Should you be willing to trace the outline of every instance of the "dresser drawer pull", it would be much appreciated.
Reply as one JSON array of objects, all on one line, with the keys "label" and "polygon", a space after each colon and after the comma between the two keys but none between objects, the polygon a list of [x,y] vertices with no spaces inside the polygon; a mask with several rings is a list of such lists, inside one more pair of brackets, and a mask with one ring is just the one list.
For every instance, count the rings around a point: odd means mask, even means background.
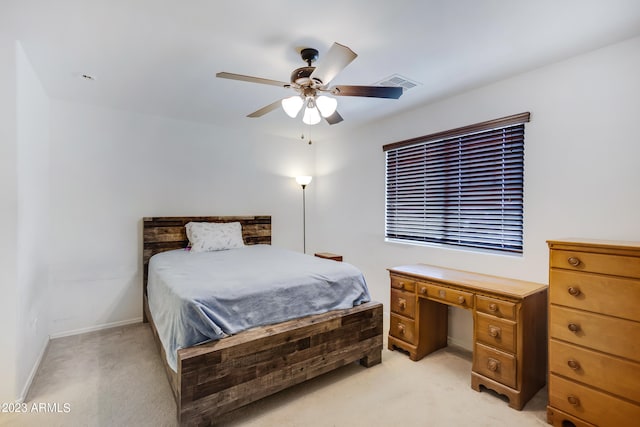
[{"label": "dresser drawer pull", "polygon": [[574,323],[569,323],[568,325],[568,329],[572,332],[576,333],[577,332],[580,330],[580,326]]},{"label": "dresser drawer pull", "polygon": [[501,328],[490,325],[489,326],[489,334],[491,337],[498,338],[500,337],[501,329]]},{"label": "dresser drawer pull", "polygon": [[458,300],[458,303],[462,305],[463,304],[465,304],[465,297],[463,296],[459,296],[457,300]]},{"label": "dresser drawer pull", "polygon": [[567,260],[570,265],[576,267],[581,264],[581,262],[579,258],[575,257],[569,257],[568,260]]},{"label": "dresser drawer pull", "polygon": [[567,360],[567,364],[571,369],[576,370],[576,371],[580,369],[580,363],[572,359]]},{"label": "dresser drawer pull", "polygon": [[580,289],[578,287],[574,287],[572,286],[568,288],[568,293],[573,296],[576,297],[580,295],[581,293]]},{"label": "dresser drawer pull", "polygon": [[488,361],[487,366],[489,370],[493,372],[497,372],[498,371],[500,366],[500,362],[498,360],[491,358],[489,358]]},{"label": "dresser drawer pull", "polygon": [[399,281],[398,284],[400,289],[405,289],[405,282],[401,281]]},{"label": "dresser drawer pull", "polygon": [[398,298],[398,303],[399,309],[403,311],[406,310],[406,304],[407,306],[406,299],[402,298]]},{"label": "dresser drawer pull", "polygon": [[398,323],[398,326],[397,326],[399,334],[404,335],[405,333],[405,325],[401,323]]},{"label": "dresser drawer pull", "polygon": [[579,398],[573,395],[569,395],[567,398],[568,402],[572,405],[574,406],[578,406],[580,405],[580,401]]},{"label": "dresser drawer pull", "polygon": [[423,294],[427,294],[427,288],[425,287],[421,287],[420,289],[420,293]]},{"label": "dresser drawer pull", "polygon": [[497,312],[498,310],[498,306],[494,303],[490,303],[488,307],[489,311],[493,312]]}]

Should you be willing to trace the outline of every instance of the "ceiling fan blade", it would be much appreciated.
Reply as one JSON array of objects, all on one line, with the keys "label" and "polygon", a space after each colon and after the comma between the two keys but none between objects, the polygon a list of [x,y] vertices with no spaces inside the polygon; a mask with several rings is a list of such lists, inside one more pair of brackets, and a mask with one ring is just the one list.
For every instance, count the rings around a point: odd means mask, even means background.
[{"label": "ceiling fan blade", "polygon": [[334,43],[321,60],[320,64],[315,69],[310,76],[310,78],[320,80],[323,85],[327,85],[341,71],[353,61],[358,56],[351,49],[338,43]]},{"label": "ceiling fan blade", "polygon": [[255,118],[260,117],[276,109],[281,106],[281,100],[278,100],[274,102],[246,116],[248,117]]},{"label": "ceiling fan blade", "polygon": [[268,79],[231,73],[225,72],[220,72],[216,74],[216,77],[243,81],[254,83],[265,84],[277,86],[282,87],[289,87],[290,83]]},{"label": "ceiling fan blade", "polygon": [[328,124],[332,125],[340,122],[344,120],[343,119],[341,115],[336,111],[333,114],[328,117],[325,118]]},{"label": "ceiling fan blade", "polygon": [[330,92],[334,95],[339,96],[353,96],[364,97],[387,98],[397,99],[402,95],[403,91],[402,87],[382,86],[364,86],[340,85],[332,88]]}]

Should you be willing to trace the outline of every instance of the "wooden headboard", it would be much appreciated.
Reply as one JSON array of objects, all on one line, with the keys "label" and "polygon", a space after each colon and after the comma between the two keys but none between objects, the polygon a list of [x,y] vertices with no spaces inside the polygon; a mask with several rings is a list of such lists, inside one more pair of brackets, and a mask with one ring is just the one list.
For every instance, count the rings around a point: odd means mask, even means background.
[{"label": "wooden headboard", "polygon": [[189,222],[241,222],[243,238],[245,245],[264,244],[271,244],[271,216],[202,216],[198,217],[143,217],[143,295],[146,295],[149,258],[158,253],[175,249],[185,248],[189,242],[186,236],[185,225]]}]

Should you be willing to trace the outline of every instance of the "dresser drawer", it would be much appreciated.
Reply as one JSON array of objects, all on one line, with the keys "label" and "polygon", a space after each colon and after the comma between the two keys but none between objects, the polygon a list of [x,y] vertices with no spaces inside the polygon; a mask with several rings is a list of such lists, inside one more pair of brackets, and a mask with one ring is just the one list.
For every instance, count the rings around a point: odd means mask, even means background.
[{"label": "dresser drawer", "polygon": [[549,378],[549,404],[553,407],[589,422],[601,426],[632,426],[640,417],[640,406],[604,393],[551,374]]},{"label": "dresser drawer", "polygon": [[551,269],[550,274],[550,300],[555,304],[567,306],[633,320],[640,321],[640,311],[639,307],[640,297],[640,280],[628,279],[555,269]]},{"label": "dresser drawer", "polygon": [[575,251],[561,250],[550,250],[550,267],[557,268],[613,275],[634,278],[640,278],[640,257],[636,257]]},{"label": "dresser drawer", "polygon": [[391,289],[391,299],[390,303],[391,307],[391,311],[411,318],[415,318],[415,294],[413,293],[403,291],[394,289]]},{"label": "dresser drawer", "polygon": [[451,305],[469,309],[473,309],[473,294],[471,293],[436,285],[434,284],[420,282],[418,285],[418,296],[425,296],[431,299]]},{"label": "dresser drawer", "polygon": [[401,276],[391,275],[391,287],[397,289],[413,292],[415,291],[415,281],[405,277]]},{"label": "dresser drawer", "polygon": [[497,381],[512,388],[516,388],[516,360],[514,356],[477,343],[475,347],[473,358],[473,371],[479,374]]},{"label": "dresser drawer", "polygon": [[391,313],[390,318],[390,335],[394,337],[412,344],[416,344],[415,327],[415,321],[405,318],[399,316]]},{"label": "dresser drawer", "polygon": [[586,384],[597,386],[601,389],[640,403],[640,363],[636,363],[551,339],[549,343],[549,371]]},{"label": "dresser drawer", "polygon": [[550,306],[549,331],[550,338],[554,338],[630,359],[640,362],[640,323],[632,321],[552,305]]},{"label": "dresser drawer", "polygon": [[475,326],[476,332],[476,339],[479,341],[497,348],[514,353],[516,350],[516,324],[511,321],[501,319],[481,313],[477,313]]},{"label": "dresser drawer", "polygon": [[512,320],[516,320],[516,306],[517,304],[510,302],[488,297],[476,295],[476,311],[492,315],[501,318]]}]

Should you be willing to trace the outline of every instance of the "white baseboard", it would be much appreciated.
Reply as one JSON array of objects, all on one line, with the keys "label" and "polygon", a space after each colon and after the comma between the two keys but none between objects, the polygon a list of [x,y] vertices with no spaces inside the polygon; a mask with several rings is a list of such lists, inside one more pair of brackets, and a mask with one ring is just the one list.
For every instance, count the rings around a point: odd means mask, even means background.
[{"label": "white baseboard", "polygon": [[18,403],[23,403],[27,396],[33,381],[36,375],[40,365],[49,346],[50,339],[48,336],[38,356],[26,381],[24,385],[21,393],[17,400]]},{"label": "white baseboard", "polygon": [[107,323],[79,329],[56,333],[50,335],[50,339],[60,338],[70,336],[76,335],[108,329],[142,322],[142,317],[120,321]]}]

